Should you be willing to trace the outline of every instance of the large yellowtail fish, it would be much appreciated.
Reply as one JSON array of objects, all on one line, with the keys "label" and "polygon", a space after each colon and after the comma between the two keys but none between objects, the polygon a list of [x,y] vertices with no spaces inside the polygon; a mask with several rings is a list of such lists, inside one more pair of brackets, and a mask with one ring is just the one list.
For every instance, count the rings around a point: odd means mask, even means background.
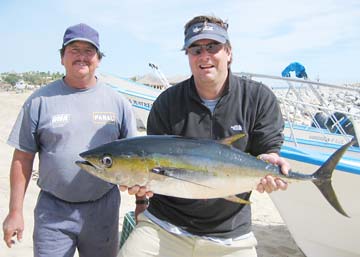
[{"label": "large yellowtail fish", "polygon": [[354,140],[344,145],[333,154],[329,158],[317,171],[310,175],[290,171],[287,176],[283,175],[277,166],[258,159],[231,146],[233,142],[240,138],[244,134],[239,134],[220,141],[208,139],[199,139],[174,136],[144,136],[118,140],[79,154],[85,160],[76,162],[82,169],[99,178],[111,183],[130,186],[139,185],[146,185],[148,189],[158,194],[184,198],[200,199],[223,198],[242,203],[250,203],[245,200],[236,198],[236,194],[250,191],[256,187],[262,177],[268,174],[280,177],[287,182],[298,181],[312,181],[318,188],[332,206],[342,215],[347,216],[340,204],[332,187],[331,180],[332,174],[335,167],[348,147],[353,144]]}]

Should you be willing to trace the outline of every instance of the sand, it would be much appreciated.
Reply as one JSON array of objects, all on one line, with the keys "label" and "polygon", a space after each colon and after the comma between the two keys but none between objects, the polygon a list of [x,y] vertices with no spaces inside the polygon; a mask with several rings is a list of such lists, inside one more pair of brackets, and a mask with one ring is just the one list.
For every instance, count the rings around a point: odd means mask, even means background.
[{"label": "sand", "polygon": [[[304,257],[305,255],[300,251],[273,203],[270,198],[266,193],[262,194],[254,192],[251,199],[253,211],[253,230],[258,240],[258,246],[257,248],[259,257],[267,257],[271,256],[282,257],[292,256],[297,257]],[[13,149],[6,144],[6,140],[19,111],[23,103],[31,92],[20,93],[0,91],[0,116],[1,120],[0,125],[0,222],[4,220],[8,212],[9,192],[9,172]],[[25,230],[23,235],[23,239],[21,243],[17,243],[10,249],[6,246],[4,242],[0,242],[0,257],[28,257],[32,256],[32,240],[33,218],[33,211],[39,190],[36,184],[36,177],[30,181],[25,198],[24,210]],[[128,212],[134,209],[134,196],[130,196],[126,193],[121,193],[122,201],[120,211],[120,225],[122,225],[124,215]],[[34,167],[37,170],[37,161]]]}]

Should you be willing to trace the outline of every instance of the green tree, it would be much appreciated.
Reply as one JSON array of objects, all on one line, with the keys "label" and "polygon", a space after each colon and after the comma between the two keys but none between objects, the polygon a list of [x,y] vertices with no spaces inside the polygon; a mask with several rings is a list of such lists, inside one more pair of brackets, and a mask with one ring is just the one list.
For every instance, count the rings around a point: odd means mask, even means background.
[{"label": "green tree", "polygon": [[16,83],[22,79],[22,78],[19,74],[15,73],[6,73],[2,75],[2,80],[7,83],[13,85],[11,86],[15,86]]},{"label": "green tree", "polygon": [[4,73],[0,74],[2,78],[3,81],[12,85],[13,87],[18,81],[23,80],[27,84],[36,85],[40,85],[47,84],[55,80],[62,78],[64,74],[59,72],[51,73],[50,71],[46,72],[32,71],[28,71],[30,72],[16,73]]}]

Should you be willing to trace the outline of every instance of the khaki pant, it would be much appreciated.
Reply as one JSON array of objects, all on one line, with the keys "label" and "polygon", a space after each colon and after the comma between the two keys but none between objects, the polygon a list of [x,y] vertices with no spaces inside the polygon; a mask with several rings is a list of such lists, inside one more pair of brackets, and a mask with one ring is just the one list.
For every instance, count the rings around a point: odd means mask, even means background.
[{"label": "khaki pant", "polygon": [[232,245],[223,245],[209,240],[205,240],[197,237],[178,236],[168,232],[152,222],[141,213],[138,218],[138,224],[132,232],[118,254],[118,257],[149,257],[153,256],[160,257],[233,257],[257,257],[256,248],[257,242],[254,236],[246,239],[234,241]]}]

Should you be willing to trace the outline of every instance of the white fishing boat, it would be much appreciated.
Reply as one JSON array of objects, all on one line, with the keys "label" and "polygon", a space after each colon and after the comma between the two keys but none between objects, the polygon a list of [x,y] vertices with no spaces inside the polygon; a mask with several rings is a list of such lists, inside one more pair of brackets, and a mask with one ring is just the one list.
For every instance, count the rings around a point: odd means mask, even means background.
[{"label": "white fishing boat", "polygon": [[138,129],[146,129],[147,120],[150,110],[154,101],[162,91],[162,90],[147,86],[143,84],[124,78],[113,75],[105,74],[100,74],[99,77],[104,83],[113,88],[124,95],[130,102],[133,106],[137,121],[137,125]]},{"label": "white fishing boat", "polygon": [[[290,185],[286,192],[275,192],[270,195],[298,246],[307,257],[351,257],[360,256],[360,246],[357,234],[360,224],[360,204],[357,191],[360,185],[360,147],[351,147],[345,154],[333,174],[332,184],[339,201],[349,217],[344,216],[336,212],[328,203],[313,183],[299,183]],[[352,135],[346,134],[340,120],[331,121],[330,124],[335,124],[337,133],[331,132],[329,128],[321,128],[320,124],[314,124],[315,116],[319,111],[326,114],[330,117],[334,112],[341,112],[351,119],[354,130],[358,130],[359,115],[358,111],[349,112],[349,107],[340,97],[341,106],[329,103],[322,92],[330,89],[335,99],[337,90],[343,95],[347,95],[350,99],[346,99],[353,108],[354,102],[350,95],[360,95],[360,88],[337,86],[308,81],[255,74],[242,74],[241,75],[263,82],[268,85],[276,85],[279,89],[273,89],[279,100],[286,121],[285,136],[285,143],[281,151],[281,155],[288,160],[294,170],[305,173],[313,173],[329,156],[333,152],[343,144],[351,139]]]},{"label": "white fishing boat", "polygon": [[[339,201],[349,217],[342,216],[333,209],[312,183],[300,183],[290,185],[286,192],[275,192],[270,195],[298,246],[309,257],[333,257],[337,256],[346,257],[351,257],[360,256],[360,246],[358,243],[357,232],[360,227],[360,208],[357,190],[360,184],[360,154],[357,150],[358,158],[345,156],[337,167],[333,174],[332,180],[333,187],[337,195]],[[306,173],[312,173],[325,161],[329,154],[324,154],[319,151],[307,150],[302,150],[298,148],[285,145],[281,153],[290,162],[293,169],[299,171]]]},{"label": "white fishing boat", "polygon": [[[347,95],[346,92],[355,92],[360,102],[360,88],[331,85],[313,81],[246,73],[238,73],[238,75],[261,81],[272,89],[277,96],[283,113],[286,124],[284,132],[285,142],[280,154],[289,161],[294,170],[305,173],[313,173],[329,156],[333,152],[343,144],[349,141],[354,135],[348,135],[343,126],[344,119],[333,114],[337,112],[343,114],[353,122],[354,131],[358,130],[360,111],[349,108],[354,106],[353,94]],[[360,245],[357,238],[357,231],[360,227],[360,202],[357,196],[357,190],[360,185],[360,147],[351,147],[345,154],[333,175],[333,187],[342,206],[349,217],[343,216],[335,211],[312,183],[299,183],[291,185],[286,192],[277,192],[270,195],[300,249],[309,257],[349,257],[360,256]],[[161,91],[148,86],[125,79],[103,74],[102,79],[109,85],[125,95],[132,104],[141,126],[145,129],[148,114],[154,101]],[[334,101],[329,103],[322,92],[323,88],[331,89],[342,105],[334,105]],[[316,119],[316,113],[322,113],[327,117],[326,124],[321,124],[321,120]],[[345,97],[337,97],[334,91],[339,91]]]}]

